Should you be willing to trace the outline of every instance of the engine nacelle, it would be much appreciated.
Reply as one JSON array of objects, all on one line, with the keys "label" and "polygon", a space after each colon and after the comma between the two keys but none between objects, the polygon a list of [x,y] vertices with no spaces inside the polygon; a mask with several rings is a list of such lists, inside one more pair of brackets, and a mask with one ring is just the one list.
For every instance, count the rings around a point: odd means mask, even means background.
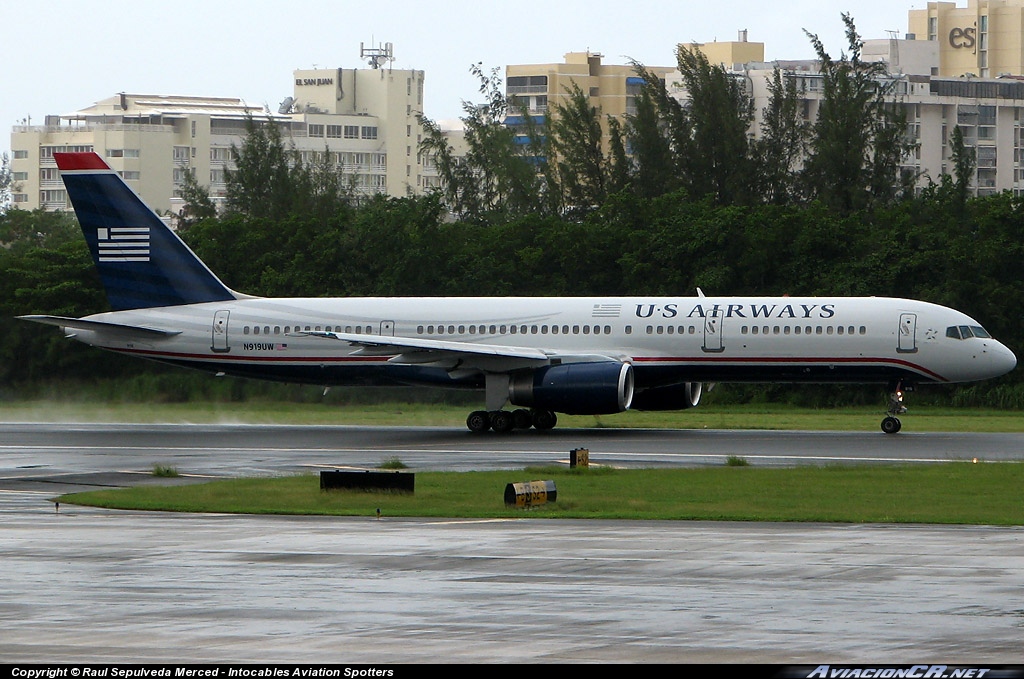
[{"label": "engine nacelle", "polygon": [[568,414],[607,414],[621,412],[629,408],[633,399],[634,381],[632,365],[608,360],[607,362],[575,363],[549,366],[513,376],[509,386],[509,399],[512,404]]},{"label": "engine nacelle", "polygon": [[703,383],[692,383],[688,382],[679,384],[651,388],[641,391],[634,396],[632,408],[636,410],[656,411],[663,410],[680,410],[695,407],[699,404],[703,389]]}]

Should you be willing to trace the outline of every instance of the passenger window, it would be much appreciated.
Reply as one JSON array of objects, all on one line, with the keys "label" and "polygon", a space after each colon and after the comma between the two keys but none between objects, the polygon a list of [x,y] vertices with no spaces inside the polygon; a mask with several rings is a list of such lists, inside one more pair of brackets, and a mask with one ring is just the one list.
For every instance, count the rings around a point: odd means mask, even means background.
[{"label": "passenger window", "polygon": [[249,335],[250,333],[250,328],[249,326],[245,326],[243,329],[243,334],[245,335]]}]

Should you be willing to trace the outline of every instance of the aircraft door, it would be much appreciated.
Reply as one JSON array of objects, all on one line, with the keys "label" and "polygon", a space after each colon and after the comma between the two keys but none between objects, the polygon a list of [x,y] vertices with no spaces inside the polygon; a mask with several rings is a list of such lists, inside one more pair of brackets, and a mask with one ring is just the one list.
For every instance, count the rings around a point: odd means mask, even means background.
[{"label": "aircraft door", "polygon": [[917,318],[916,314],[910,313],[903,313],[900,317],[897,352],[902,353],[915,353],[918,349],[916,343],[916,324]]},{"label": "aircraft door", "polygon": [[704,343],[702,349],[706,352],[720,352],[724,351],[722,331],[722,322],[724,317],[720,309],[715,308],[710,310],[704,321]]},{"label": "aircraft door", "polygon": [[228,343],[228,329],[230,310],[218,310],[214,316],[212,331],[212,343],[211,347],[212,351],[219,353],[226,353],[230,351]]},{"label": "aircraft door", "polygon": [[380,321],[380,336],[394,336],[395,332],[395,321]]}]

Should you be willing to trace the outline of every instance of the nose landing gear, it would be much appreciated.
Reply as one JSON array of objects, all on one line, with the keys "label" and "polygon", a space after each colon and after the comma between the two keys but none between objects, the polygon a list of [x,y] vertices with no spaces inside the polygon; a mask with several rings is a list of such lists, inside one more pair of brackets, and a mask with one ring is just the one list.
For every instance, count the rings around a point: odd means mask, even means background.
[{"label": "nose landing gear", "polygon": [[884,433],[889,434],[894,434],[899,432],[902,427],[900,419],[896,416],[907,412],[907,408],[903,404],[903,396],[904,392],[902,383],[897,383],[890,397],[887,413],[887,416],[881,421],[881,428]]}]

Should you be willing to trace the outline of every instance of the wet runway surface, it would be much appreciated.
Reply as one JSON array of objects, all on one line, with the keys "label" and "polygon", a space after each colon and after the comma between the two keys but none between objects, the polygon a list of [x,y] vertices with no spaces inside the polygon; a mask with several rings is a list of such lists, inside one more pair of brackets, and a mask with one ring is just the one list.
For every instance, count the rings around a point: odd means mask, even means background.
[{"label": "wet runway surface", "polygon": [[1020,434],[823,434],[784,432],[561,430],[550,436],[477,437],[442,429],[132,425],[0,425],[0,662],[774,662],[779,663],[902,662],[1019,663],[1024,632],[1024,530],[1018,528],[673,522],[411,520],[383,518],[274,517],[120,512],[62,505],[58,514],[49,499],[62,492],[105,486],[164,483],[148,474],[154,464],[169,464],[193,478],[290,473],[334,466],[373,466],[395,455],[415,469],[515,468],[567,458],[568,449],[583,446],[607,463],[634,466],[720,464],[727,455],[741,455],[760,465],[804,462],[969,459],[1022,459]]}]

